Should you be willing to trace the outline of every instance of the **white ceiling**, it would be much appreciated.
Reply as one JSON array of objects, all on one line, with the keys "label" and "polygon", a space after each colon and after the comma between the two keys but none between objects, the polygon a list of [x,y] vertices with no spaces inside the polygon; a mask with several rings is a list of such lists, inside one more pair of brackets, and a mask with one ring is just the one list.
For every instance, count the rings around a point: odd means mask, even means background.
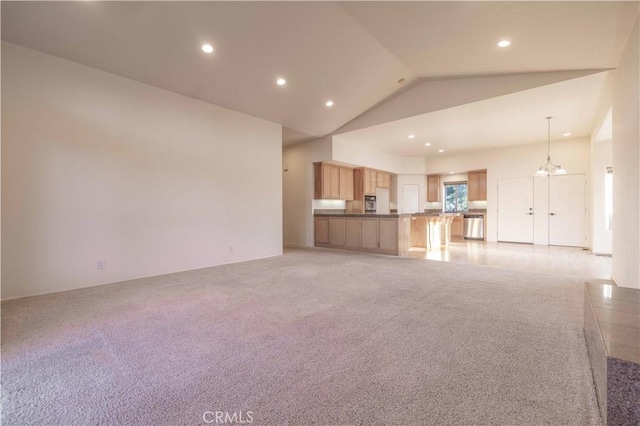
[{"label": "white ceiling", "polygon": [[[564,139],[563,133],[571,133],[571,138],[588,137],[594,129],[594,124],[609,71],[596,74],[463,105],[337,135],[340,140],[362,144],[401,157],[423,156],[428,157],[475,150],[548,141],[548,136],[546,116],[551,116],[551,140]],[[445,149],[445,153],[438,153],[438,149]],[[407,137],[411,134],[415,135],[412,140]],[[425,143],[432,144],[428,148]]]},{"label": "white ceiling", "polygon": [[[18,2],[2,1],[2,39],[14,43],[284,125],[285,144],[328,134],[400,91],[399,78],[405,78],[407,86],[423,78],[581,69],[615,68],[638,14],[640,2],[249,2]],[[507,37],[514,43],[506,50],[496,48],[496,41]],[[206,55],[199,48],[206,41],[216,48],[213,55]],[[282,88],[275,84],[276,77],[285,77],[289,83]],[[327,99],[335,100],[332,109],[324,106]]]}]

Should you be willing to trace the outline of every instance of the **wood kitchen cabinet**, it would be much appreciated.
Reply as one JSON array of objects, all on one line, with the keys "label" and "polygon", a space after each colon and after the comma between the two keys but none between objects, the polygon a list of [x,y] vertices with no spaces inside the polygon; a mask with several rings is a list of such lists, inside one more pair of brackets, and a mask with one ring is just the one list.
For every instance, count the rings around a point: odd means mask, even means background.
[{"label": "wood kitchen cabinet", "polygon": [[451,236],[453,237],[457,237],[462,238],[464,235],[464,217],[463,215],[459,215],[455,217],[454,217],[451,224]]},{"label": "wood kitchen cabinet", "polygon": [[360,218],[345,218],[345,247],[360,247],[362,244],[362,227]]},{"label": "wood kitchen cabinet", "polygon": [[427,175],[427,202],[440,202],[440,175]]},{"label": "wood kitchen cabinet", "polygon": [[367,195],[375,195],[377,188],[391,189],[391,173],[369,169],[364,168],[364,193]]},{"label": "wood kitchen cabinet", "polygon": [[362,233],[362,247],[369,249],[378,249],[378,219],[361,219]]},{"label": "wood kitchen cabinet", "polygon": [[355,217],[333,215],[329,216],[315,216],[315,246],[336,248],[374,253],[397,255],[403,255],[408,251],[410,242],[410,218],[407,214],[400,217],[388,217],[378,218],[361,216]]},{"label": "wood kitchen cabinet", "polygon": [[346,207],[347,213],[364,214],[364,199],[365,195],[376,195],[376,188],[382,188],[391,189],[392,174],[387,172],[380,171],[362,167],[364,168],[357,168],[353,170],[353,202],[348,202]]},{"label": "wood kitchen cabinet", "polygon": [[411,216],[410,241],[411,248],[412,247],[426,248],[427,246],[426,236],[427,230],[427,217],[423,216]]},{"label": "wood kitchen cabinet", "polygon": [[377,183],[377,172],[374,170],[364,168],[364,195],[375,195],[376,191]]},{"label": "wood kitchen cabinet", "polygon": [[345,245],[345,217],[336,217],[334,218],[329,218],[329,244],[335,246],[341,246]]},{"label": "wood kitchen cabinet", "polygon": [[325,217],[320,218],[315,218],[315,225],[314,229],[315,241],[316,244],[327,245],[329,244],[329,218]]},{"label": "wood kitchen cabinet", "polygon": [[486,170],[481,170],[479,171],[474,171],[468,172],[468,201],[487,201],[487,179]]},{"label": "wood kitchen cabinet", "polygon": [[353,169],[341,167],[339,170],[340,177],[339,184],[339,198],[343,200],[354,200],[354,173]]},{"label": "wood kitchen cabinet", "polygon": [[354,181],[353,169],[325,163],[314,163],[314,178],[315,182],[314,191],[314,199],[329,199],[354,200]]},{"label": "wood kitchen cabinet", "polygon": [[378,230],[378,246],[380,250],[386,251],[390,251],[397,250],[398,244],[398,219],[379,219]]},{"label": "wood kitchen cabinet", "polygon": [[[376,173],[376,177],[377,187],[380,188],[390,189],[391,187],[391,174],[386,172],[378,171]],[[375,194],[375,189],[374,192]]]}]

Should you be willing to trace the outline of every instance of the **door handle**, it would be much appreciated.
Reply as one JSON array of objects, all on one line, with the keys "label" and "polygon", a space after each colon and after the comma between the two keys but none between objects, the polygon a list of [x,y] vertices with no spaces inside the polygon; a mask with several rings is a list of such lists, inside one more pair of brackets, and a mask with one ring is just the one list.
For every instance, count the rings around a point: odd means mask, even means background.
[{"label": "door handle", "polygon": [[528,215],[534,215],[534,213],[533,212],[529,212],[529,213],[526,214]]}]

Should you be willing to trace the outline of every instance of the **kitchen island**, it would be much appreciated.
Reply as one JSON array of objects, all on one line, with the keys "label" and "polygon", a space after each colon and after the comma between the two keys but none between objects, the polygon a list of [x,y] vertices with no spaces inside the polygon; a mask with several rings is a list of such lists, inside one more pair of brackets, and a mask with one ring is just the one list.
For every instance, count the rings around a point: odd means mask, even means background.
[{"label": "kitchen island", "polygon": [[411,247],[426,248],[438,247],[444,245],[448,245],[451,241],[452,234],[451,229],[452,222],[462,214],[459,213],[417,213],[411,215]]},{"label": "kitchen island", "polygon": [[314,216],[314,236],[315,246],[400,256],[408,252],[410,244],[410,214],[365,214],[331,213],[315,214]]}]

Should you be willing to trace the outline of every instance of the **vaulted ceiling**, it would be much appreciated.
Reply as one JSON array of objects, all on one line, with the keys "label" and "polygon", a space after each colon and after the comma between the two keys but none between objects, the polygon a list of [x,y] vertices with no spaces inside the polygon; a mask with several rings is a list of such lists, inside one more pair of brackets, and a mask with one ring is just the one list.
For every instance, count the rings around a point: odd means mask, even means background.
[{"label": "vaulted ceiling", "polygon": [[[567,70],[595,70],[615,68],[638,15],[640,2],[245,2],[2,2],[2,40],[20,45],[247,114],[282,124],[285,144],[329,134],[376,107],[428,81],[484,75],[498,75]],[[436,124],[457,119],[454,112],[469,120],[505,122],[500,112],[512,109],[517,101],[537,106],[543,100],[555,99],[568,105],[584,105],[585,99],[592,103],[603,83],[597,76],[581,83],[556,83],[538,93],[527,93],[523,99],[485,104],[483,116],[478,116],[478,105],[425,118],[423,124],[411,123],[426,132]],[[381,135],[388,139],[391,128],[371,134],[378,149],[385,149]],[[501,39],[509,39],[513,44],[504,50],[495,45]],[[469,135],[453,132],[452,144],[465,139]],[[532,109],[522,123],[528,122],[544,108]],[[200,47],[209,42],[216,50],[206,55]],[[285,86],[276,85],[276,78],[286,78]],[[335,103],[331,108],[324,106],[328,99]],[[583,108],[575,113],[586,115]],[[440,129],[443,140],[447,131]]]}]

